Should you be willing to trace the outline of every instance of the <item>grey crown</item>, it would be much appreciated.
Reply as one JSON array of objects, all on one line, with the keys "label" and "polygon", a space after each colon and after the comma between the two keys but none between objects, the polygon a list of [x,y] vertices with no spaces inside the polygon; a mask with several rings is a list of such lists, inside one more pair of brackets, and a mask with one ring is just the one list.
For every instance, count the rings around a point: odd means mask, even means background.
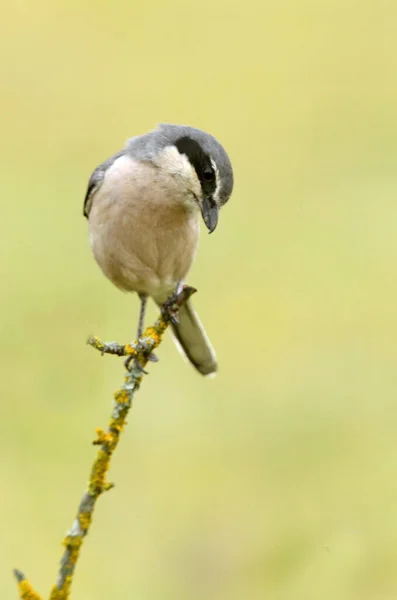
[{"label": "grey crown", "polygon": [[219,172],[220,180],[219,202],[222,206],[227,202],[232,192],[234,180],[232,166],[228,155],[223,147],[216,138],[209,134],[198,129],[189,126],[166,124],[159,124],[157,129],[149,133],[131,138],[126,142],[125,152],[137,159],[146,160],[153,160],[159,152],[164,148],[175,143],[181,137],[189,137],[198,142],[205,153],[213,159]]}]

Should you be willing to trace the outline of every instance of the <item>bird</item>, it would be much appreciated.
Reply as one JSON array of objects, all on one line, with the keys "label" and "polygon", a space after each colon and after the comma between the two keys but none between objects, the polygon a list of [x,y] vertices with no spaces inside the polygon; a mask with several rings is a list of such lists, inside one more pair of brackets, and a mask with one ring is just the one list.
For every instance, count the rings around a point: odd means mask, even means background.
[{"label": "bird", "polygon": [[[124,291],[137,293],[140,299],[137,338],[142,335],[147,301],[150,296],[160,307],[174,291],[183,286],[196,254],[199,238],[201,216],[210,234],[217,228],[220,208],[231,198],[234,182],[233,169],[227,152],[215,137],[199,129],[187,125],[161,124],[147,133],[128,139],[123,148],[98,166],[91,175],[84,201],[84,215],[88,220],[89,239],[94,258],[105,275],[115,286]],[[190,299],[179,308],[178,322],[172,323],[174,338],[180,351],[202,375],[214,375],[217,370],[217,361],[215,353]]]}]

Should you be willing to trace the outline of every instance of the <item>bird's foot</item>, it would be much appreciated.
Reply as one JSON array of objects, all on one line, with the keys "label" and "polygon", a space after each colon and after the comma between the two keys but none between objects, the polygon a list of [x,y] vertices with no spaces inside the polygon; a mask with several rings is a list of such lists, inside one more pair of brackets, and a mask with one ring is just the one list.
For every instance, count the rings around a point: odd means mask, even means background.
[{"label": "bird's foot", "polygon": [[[179,324],[178,314],[180,306],[189,299],[191,295],[197,291],[195,288],[184,285],[182,288],[180,287],[162,304],[161,311],[163,319],[175,325]],[[131,362],[135,366],[137,370],[143,374],[148,374],[141,362],[143,356],[146,361],[154,362],[158,362],[158,356],[153,352],[147,353],[147,347],[139,342],[142,334],[142,330],[138,329],[137,343],[134,343],[132,353],[128,356],[124,362],[125,367],[127,370],[131,370]]]},{"label": "bird's foot", "polygon": [[[127,370],[130,370],[131,362],[133,362],[135,367],[143,374],[148,374],[148,373],[144,368],[140,362],[138,356],[135,354],[130,354],[124,362],[124,365]],[[157,355],[152,352],[147,356],[147,360],[151,362],[158,362],[159,358],[158,359]],[[138,351],[139,353],[139,349],[138,347]]]},{"label": "bird's foot", "polygon": [[131,363],[133,362],[138,371],[139,371],[143,374],[148,374],[148,373],[141,364],[137,356],[135,355],[129,355],[125,361],[124,360],[124,365],[126,369],[127,370],[131,370]]},{"label": "bird's foot", "polygon": [[195,293],[197,290],[190,286],[184,285],[182,289],[178,289],[172,294],[168,298],[161,306],[161,312],[163,317],[168,320],[174,325],[179,324],[179,320],[178,315],[180,306],[189,299],[191,295]]}]

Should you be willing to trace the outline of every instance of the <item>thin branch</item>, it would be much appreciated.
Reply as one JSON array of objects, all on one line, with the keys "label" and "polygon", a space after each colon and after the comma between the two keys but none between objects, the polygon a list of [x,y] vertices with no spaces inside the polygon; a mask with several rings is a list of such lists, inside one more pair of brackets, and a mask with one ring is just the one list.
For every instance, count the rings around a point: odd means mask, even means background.
[{"label": "thin branch", "polygon": [[16,578],[18,585],[19,592],[21,600],[42,600],[40,596],[34,591],[30,583],[26,579],[24,575],[20,570],[14,569],[14,575]]},{"label": "thin branch", "polygon": [[[152,352],[161,342],[163,334],[169,325],[176,318],[179,307],[197,290],[186,286],[163,305],[161,314],[153,327],[148,327],[140,338],[131,344],[121,345],[116,342],[103,343],[96,337],[90,337],[88,343],[103,354],[107,353],[122,356],[132,357],[128,365],[124,383],[114,395],[114,404],[107,430],[96,429],[97,437],[93,443],[99,447],[91,472],[87,489],[83,496],[71,529],[63,540],[64,550],[56,583],[51,591],[49,600],[67,600],[70,596],[70,591],[76,566],[83,541],[89,530],[96,502],[100,495],[114,486],[106,478],[113,452],[116,448],[135,394],[139,387],[144,373],[143,369],[147,363]],[[14,574],[17,580],[21,600],[42,600],[19,570],[14,570]]]}]

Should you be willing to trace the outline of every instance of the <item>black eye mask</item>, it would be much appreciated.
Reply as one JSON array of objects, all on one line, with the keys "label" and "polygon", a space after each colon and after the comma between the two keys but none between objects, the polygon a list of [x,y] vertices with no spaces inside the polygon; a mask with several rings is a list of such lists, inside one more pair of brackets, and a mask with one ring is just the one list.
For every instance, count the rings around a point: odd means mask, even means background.
[{"label": "black eye mask", "polygon": [[174,144],[181,154],[185,154],[196,172],[198,178],[200,182],[203,194],[202,211],[202,217],[210,233],[215,230],[218,220],[218,214],[219,210],[214,197],[217,185],[216,178],[216,174],[209,156],[203,151],[199,143],[187,136],[179,138]]}]

